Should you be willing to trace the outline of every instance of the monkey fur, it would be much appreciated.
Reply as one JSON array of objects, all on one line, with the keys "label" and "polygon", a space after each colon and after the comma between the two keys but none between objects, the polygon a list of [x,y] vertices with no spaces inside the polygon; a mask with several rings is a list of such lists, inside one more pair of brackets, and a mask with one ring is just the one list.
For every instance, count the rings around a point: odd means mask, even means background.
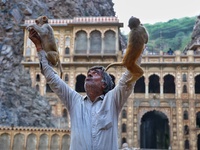
[{"label": "monkey fur", "polygon": [[122,62],[116,63],[111,63],[111,64],[107,66],[105,70],[107,70],[111,67],[116,66],[123,66],[125,67],[131,72],[132,76],[127,82],[127,84],[129,84],[139,79],[143,74],[144,73],[141,67],[137,65],[137,63],[136,62],[142,53],[145,47],[145,45],[148,41],[148,35],[147,31],[143,25],[141,24],[139,19],[135,17],[132,16],[129,20],[129,27],[131,31],[129,32],[129,36],[127,48],[124,56]]},{"label": "monkey fur", "polygon": [[49,63],[53,66],[58,66],[60,69],[61,77],[62,79],[63,70],[59,57],[59,52],[56,45],[56,40],[55,40],[53,28],[48,23],[48,18],[45,16],[39,16],[35,21],[36,24],[28,25],[27,28],[29,31],[32,28],[38,33],[41,39],[42,47],[45,51],[47,54],[47,59]]}]

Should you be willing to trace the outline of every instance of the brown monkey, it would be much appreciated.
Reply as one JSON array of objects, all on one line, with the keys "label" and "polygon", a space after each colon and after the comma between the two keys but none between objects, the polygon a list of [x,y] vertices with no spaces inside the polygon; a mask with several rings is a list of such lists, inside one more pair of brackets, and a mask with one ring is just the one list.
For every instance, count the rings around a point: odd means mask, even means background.
[{"label": "brown monkey", "polygon": [[58,65],[60,69],[61,77],[62,77],[63,70],[62,67],[59,57],[59,52],[56,45],[56,40],[55,40],[53,28],[48,23],[48,18],[45,16],[39,16],[35,21],[36,24],[28,25],[27,28],[29,31],[32,28],[38,33],[41,39],[42,47],[46,52],[47,54],[47,59],[50,63],[51,65],[56,66]]},{"label": "brown monkey", "polygon": [[140,78],[143,74],[144,73],[141,67],[137,65],[136,61],[137,61],[144,49],[145,45],[148,41],[148,35],[147,31],[143,25],[141,24],[139,19],[135,17],[132,16],[129,20],[128,25],[131,30],[129,34],[128,45],[124,56],[122,62],[117,63],[113,63],[107,66],[106,69],[107,71],[110,67],[118,65],[127,67],[127,68],[132,74],[132,75],[131,79],[126,82],[129,84],[135,81]]}]

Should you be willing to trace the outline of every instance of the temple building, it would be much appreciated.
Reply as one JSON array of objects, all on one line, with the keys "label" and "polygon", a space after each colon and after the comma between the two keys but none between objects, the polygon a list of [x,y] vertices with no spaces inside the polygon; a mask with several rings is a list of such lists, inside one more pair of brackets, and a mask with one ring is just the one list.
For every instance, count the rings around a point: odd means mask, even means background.
[{"label": "temple building", "polygon": [[[143,53],[141,66],[144,70],[144,74],[136,83],[132,93],[122,110],[119,119],[118,130],[119,128],[118,140],[120,149],[123,143],[128,143],[129,147],[145,149],[162,149],[185,150],[200,150],[200,64],[200,55],[194,52],[200,49],[199,41],[184,54],[179,50],[174,51],[174,53],[166,54],[161,51],[159,54],[149,54],[147,50]],[[95,65],[101,65],[105,67],[113,62],[120,62],[123,57],[123,51],[120,44],[120,27],[123,27],[123,23],[120,23],[117,17],[76,17],[72,19],[50,19],[49,22],[54,29],[54,33],[59,51],[64,74],[62,78],[69,86],[85,96],[84,83],[88,69]],[[56,127],[70,130],[70,119],[67,110],[57,96],[52,92],[40,71],[38,58],[34,44],[28,39],[28,31],[24,28],[24,59],[22,63],[29,71],[32,81],[32,87],[36,88],[40,94],[46,97],[52,107],[52,114],[57,118]],[[116,66],[108,71],[112,78],[116,85],[126,68],[120,66]],[[24,27],[34,23],[34,20],[25,20]],[[60,74],[59,68],[53,68]]]}]

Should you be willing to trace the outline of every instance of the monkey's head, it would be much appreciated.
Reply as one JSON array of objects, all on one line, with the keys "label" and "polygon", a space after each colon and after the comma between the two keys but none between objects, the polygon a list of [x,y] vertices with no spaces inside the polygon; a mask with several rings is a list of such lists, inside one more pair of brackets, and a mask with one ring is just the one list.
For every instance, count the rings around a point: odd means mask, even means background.
[{"label": "monkey's head", "polygon": [[128,23],[129,28],[132,29],[138,27],[140,24],[140,20],[137,18],[132,16],[129,20]]},{"label": "monkey's head", "polygon": [[42,26],[43,24],[48,23],[48,17],[46,16],[42,16],[38,17],[35,21],[35,22],[38,26]]}]

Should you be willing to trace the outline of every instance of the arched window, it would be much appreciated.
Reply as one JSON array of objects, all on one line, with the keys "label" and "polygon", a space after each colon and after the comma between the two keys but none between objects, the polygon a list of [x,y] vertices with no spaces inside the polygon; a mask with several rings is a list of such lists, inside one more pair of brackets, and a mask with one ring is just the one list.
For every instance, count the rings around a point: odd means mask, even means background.
[{"label": "arched window", "polygon": [[200,75],[197,75],[194,80],[196,81],[194,81],[195,85],[195,94],[200,94]]},{"label": "arched window", "polygon": [[126,124],[124,122],[122,125],[122,132],[126,132]]},{"label": "arched window", "polygon": [[127,113],[125,109],[123,109],[122,112],[122,118],[127,118]]},{"label": "arched window", "polygon": [[71,48],[67,47],[65,49],[65,55],[71,54],[70,53],[70,49]]},{"label": "arched window", "polygon": [[187,93],[187,86],[185,84],[183,87],[183,91],[181,92],[186,93]]},{"label": "arched window", "polygon": [[175,88],[174,77],[171,75],[169,74],[165,76],[164,79],[164,93],[175,93]]},{"label": "arched window", "polygon": [[159,76],[154,74],[155,75],[151,75],[149,78],[149,93],[160,93],[160,89]]},{"label": "arched window", "polygon": [[69,74],[65,74],[65,81],[67,84],[69,80],[68,75]]},{"label": "arched window", "polygon": [[184,114],[183,116],[184,120],[188,120],[188,111],[186,110],[185,109]]},{"label": "arched window", "polygon": [[84,86],[85,78],[86,78],[85,75],[79,74],[81,75],[78,75],[76,79],[76,83],[75,90],[78,92],[85,92]]},{"label": "arched window", "polygon": [[182,80],[183,82],[187,82],[187,75],[185,74],[182,75]]},{"label": "arched window", "polygon": [[101,54],[102,44],[101,32],[96,30],[94,32],[93,30],[90,34],[90,53],[92,54],[96,53],[97,54]]},{"label": "arched window", "polygon": [[188,125],[185,125],[184,128],[184,134],[187,135],[189,134],[189,129]]},{"label": "arched window", "polygon": [[143,76],[137,80],[134,88],[134,93],[145,93],[145,89],[144,76]]},{"label": "arched window", "polygon": [[105,32],[104,37],[104,53],[107,53],[114,54],[116,50],[116,35],[114,31],[110,30],[109,30]]},{"label": "arched window", "polygon": [[122,144],[127,142],[126,139],[127,138],[122,138]]},{"label": "arched window", "polygon": [[70,37],[66,37],[65,45],[66,47],[70,47]]},{"label": "arched window", "polygon": [[40,82],[40,75],[38,73],[36,76],[36,82]]},{"label": "arched window", "polygon": [[67,118],[67,110],[65,108],[63,111],[63,117]]},{"label": "arched window", "polygon": [[185,140],[185,145],[184,143],[185,147],[185,150],[189,150],[189,146],[190,148],[189,144],[189,140]]},{"label": "arched window", "polygon": [[197,112],[196,115],[196,127],[199,128],[200,128],[200,112]]},{"label": "arched window", "polygon": [[84,31],[79,31],[76,33],[75,44],[75,53],[80,54],[86,54],[87,50],[87,42],[88,44],[87,40],[88,42],[87,37],[87,33]]}]

